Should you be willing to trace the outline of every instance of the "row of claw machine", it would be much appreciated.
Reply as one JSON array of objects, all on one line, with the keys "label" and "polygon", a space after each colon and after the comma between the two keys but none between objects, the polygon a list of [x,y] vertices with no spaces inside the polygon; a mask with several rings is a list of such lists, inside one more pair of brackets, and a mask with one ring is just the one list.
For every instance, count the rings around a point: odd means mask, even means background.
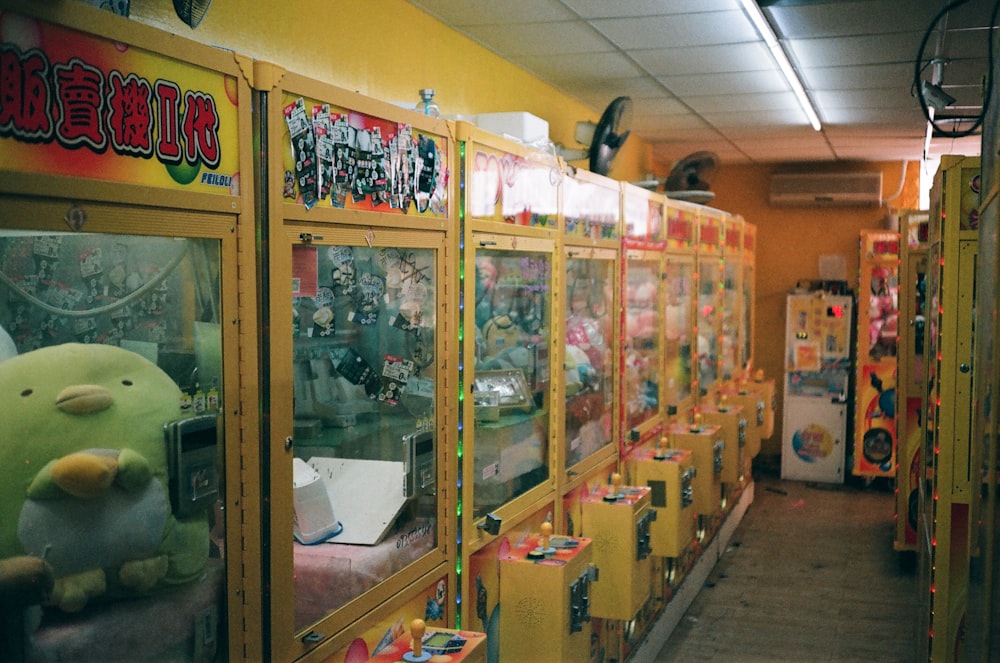
[{"label": "row of claw machine", "polygon": [[99,644],[111,659],[334,661],[338,663],[458,656],[470,661],[620,661],[629,657],[678,593],[738,504],[753,498],[749,464],[773,420],[773,384],[746,376],[752,362],[754,227],[735,216],[570,167],[552,155],[478,129],[399,108],[263,62],[204,46],[85,7],[68,10],[27,6],[1,12],[5,72],[16,70],[0,142],[5,216],[0,227],[0,394],[17,420],[0,434],[9,495],[0,504],[0,581],[35,590],[2,594],[3,646],[17,660],[79,660]]},{"label": "row of claw machine", "polygon": [[996,374],[994,367],[996,255],[996,186],[983,198],[981,192],[981,158],[951,155],[943,157],[932,188],[930,210],[903,213],[900,226],[898,364],[896,387],[898,448],[895,550],[917,559],[919,617],[915,661],[966,661],[993,660],[997,654],[995,628],[996,482],[995,414],[991,404]]}]

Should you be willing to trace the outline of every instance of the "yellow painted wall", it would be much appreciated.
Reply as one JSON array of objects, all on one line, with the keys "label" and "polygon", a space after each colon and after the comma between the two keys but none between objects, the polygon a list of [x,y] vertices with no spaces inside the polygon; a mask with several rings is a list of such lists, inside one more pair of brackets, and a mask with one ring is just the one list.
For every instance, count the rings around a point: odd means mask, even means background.
[{"label": "yellow painted wall", "polygon": [[[551,140],[573,149],[580,148],[574,138],[577,121],[598,121],[603,108],[591,109],[489,51],[402,0],[367,0],[363,2],[328,0],[296,0],[292,3],[257,0],[215,0],[200,26],[194,31],[178,20],[171,0],[145,0],[131,3],[130,18],[200,42],[224,48],[280,66],[284,69],[384,101],[416,103],[421,88],[435,89],[435,100],[444,115],[464,115],[488,112],[526,111],[549,122]],[[631,136],[613,163],[609,177],[633,182],[652,169],[651,149],[644,141]],[[616,94],[609,90],[608,103]],[[572,165],[587,167],[583,161]]]},{"label": "yellow painted wall", "polygon": [[[285,69],[382,100],[416,103],[420,88],[436,89],[435,101],[445,114],[474,114],[482,112],[526,111],[549,121],[551,140],[576,149],[574,134],[577,120],[598,120],[603,108],[590,109],[457,33],[403,0],[369,0],[361,3],[332,0],[298,0],[290,4],[252,0],[215,0],[202,24],[194,31],[177,19],[171,0],[145,0],[131,4],[131,18],[178,35],[279,65]],[[785,296],[799,279],[818,279],[818,257],[822,254],[844,254],[852,284],[856,289],[858,233],[862,228],[881,228],[886,209],[773,209],[766,203],[772,166],[722,166],[714,180],[715,207],[741,215],[758,226],[756,366],[781,383]],[[664,179],[672,164],[654,164],[648,144],[632,136],[618,156],[609,175],[617,180],[639,180],[649,171]],[[833,166],[837,169],[882,169],[885,196],[898,189],[903,165],[898,162]],[[917,164],[909,164],[902,194],[890,202],[897,208],[917,208],[919,178]],[[764,453],[780,452],[780,409],[775,434],[764,446]],[[609,89],[608,102],[616,95]]]}]

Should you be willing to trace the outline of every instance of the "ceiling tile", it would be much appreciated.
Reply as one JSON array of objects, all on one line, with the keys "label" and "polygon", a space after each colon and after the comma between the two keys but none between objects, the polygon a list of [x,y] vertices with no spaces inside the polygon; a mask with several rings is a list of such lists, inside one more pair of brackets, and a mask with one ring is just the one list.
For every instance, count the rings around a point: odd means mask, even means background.
[{"label": "ceiling tile", "polygon": [[731,110],[723,112],[702,114],[706,121],[718,128],[746,126],[770,126],[776,124],[785,124],[795,126],[808,126],[809,122],[802,110],[798,107],[773,110],[769,111],[745,111],[734,106]]},{"label": "ceiling tile", "polygon": [[631,79],[640,73],[634,63],[618,53],[597,53],[581,57],[577,55],[533,56],[521,58],[521,62],[523,67],[571,94],[572,85],[578,82],[586,83],[594,78],[611,81],[617,78]]},{"label": "ceiling tile", "polygon": [[592,20],[591,24],[622,49],[653,49],[668,44],[672,47],[695,46],[704,46],[756,41],[758,37],[756,30],[740,9],[731,11],[703,12],[665,16],[654,16]]},{"label": "ceiling tile", "polygon": [[[411,4],[442,20],[447,24],[459,27],[475,25],[525,23],[525,6],[519,2],[496,2],[492,0],[410,0]],[[532,0],[530,12],[532,20],[538,22],[571,20],[577,18],[560,0]]]},{"label": "ceiling tile", "polygon": [[470,26],[464,29],[471,38],[489,48],[508,57],[526,55],[552,55],[581,54],[595,52],[607,52],[615,50],[613,45],[583,21],[567,21],[500,26],[495,24]]},{"label": "ceiling tile", "polygon": [[665,96],[659,99],[633,99],[633,112],[635,116],[656,116],[689,113],[690,109],[675,98]]},{"label": "ceiling tile", "polygon": [[841,66],[906,62],[912,62],[915,58],[920,39],[920,33],[883,33],[846,37],[798,39],[787,40],[783,42],[793,62],[804,68],[830,66]]},{"label": "ceiling tile", "polygon": [[756,71],[752,72],[726,73],[678,76],[667,75],[656,77],[672,93],[682,98],[701,95],[746,94],[788,91],[788,85],[777,71]]},{"label": "ceiling tile", "polygon": [[699,75],[709,73],[740,72],[773,70],[774,66],[772,57],[763,43],[753,42],[746,43],[696,47],[636,50],[628,51],[630,55],[651,74],[655,76],[668,76]]},{"label": "ceiling tile", "polygon": [[686,101],[695,112],[702,113],[724,112],[737,108],[743,111],[759,111],[778,110],[788,108],[798,108],[798,103],[793,92],[786,92],[692,96]]},{"label": "ceiling tile", "polygon": [[884,94],[884,90],[874,89],[867,90],[811,91],[811,96],[816,105],[822,109],[825,115],[834,110],[849,109],[909,108],[918,108],[918,100],[905,96]]},{"label": "ceiling tile", "polygon": [[822,90],[881,89],[899,89],[903,85],[908,90],[912,83],[914,68],[912,63],[891,63],[870,65],[806,68],[800,71],[800,77],[806,87],[811,90]]},{"label": "ceiling tile", "polygon": [[851,0],[840,2],[799,3],[793,6],[775,5],[764,10],[778,36],[785,38],[795,38],[849,36],[867,32],[872,33],[880,32],[878,26],[892,26],[892,31],[925,31],[941,4],[935,0],[911,0],[904,2],[897,0]]},{"label": "ceiling tile", "polygon": [[738,0],[671,0],[667,3],[662,0],[616,0],[612,2],[605,0],[562,0],[565,5],[586,18],[650,16],[737,9],[739,5]]}]

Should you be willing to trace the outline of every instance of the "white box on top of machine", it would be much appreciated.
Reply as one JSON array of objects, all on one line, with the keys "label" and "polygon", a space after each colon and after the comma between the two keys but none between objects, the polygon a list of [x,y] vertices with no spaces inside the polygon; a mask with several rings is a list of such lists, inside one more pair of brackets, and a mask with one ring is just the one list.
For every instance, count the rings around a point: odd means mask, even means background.
[{"label": "white box on top of machine", "polygon": [[476,119],[477,126],[484,130],[504,136],[515,138],[523,143],[533,143],[549,140],[549,123],[545,120],[526,112],[500,112],[496,113],[483,113],[478,115]]}]

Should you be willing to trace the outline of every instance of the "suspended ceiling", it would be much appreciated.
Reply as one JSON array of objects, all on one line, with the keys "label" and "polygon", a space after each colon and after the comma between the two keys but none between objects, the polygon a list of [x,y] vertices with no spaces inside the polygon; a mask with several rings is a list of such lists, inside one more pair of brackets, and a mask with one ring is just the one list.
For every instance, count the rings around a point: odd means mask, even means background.
[{"label": "suspended ceiling", "polygon": [[[723,163],[777,163],[838,161],[933,160],[942,154],[980,154],[980,133],[964,138],[932,137],[919,102],[912,93],[916,58],[921,41],[944,2],[933,0],[757,0],[812,101],[823,126],[819,132],[812,128],[770,53],[737,0],[411,0],[414,5],[593,109],[593,122],[612,99],[623,94],[633,100],[632,132],[653,144],[654,159],[668,165],[698,150],[714,151]],[[971,120],[952,121],[949,116],[975,116],[981,111],[983,82],[988,69],[988,27],[994,0],[972,0],[947,14],[930,35],[922,62],[921,78],[936,83],[957,102],[934,113],[940,129],[951,131],[971,128]]]}]

